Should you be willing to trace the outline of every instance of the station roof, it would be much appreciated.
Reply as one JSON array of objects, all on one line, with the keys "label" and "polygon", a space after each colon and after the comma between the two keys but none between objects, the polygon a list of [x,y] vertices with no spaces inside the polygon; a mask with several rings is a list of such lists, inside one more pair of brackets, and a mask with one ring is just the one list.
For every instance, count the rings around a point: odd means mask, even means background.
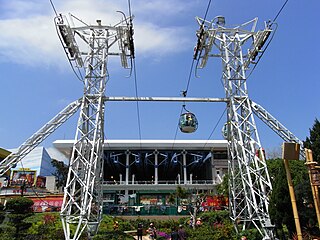
[{"label": "station roof", "polygon": [[[104,150],[108,151],[109,150],[114,150],[112,151],[129,149],[132,150],[153,150],[157,149],[162,150],[199,150],[203,151],[218,150],[226,150],[227,146],[227,140],[104,140]],[[74,140],[57,140],[53,142],[53,146],[61,152],[67,156],[69,156],[72,150]]]},{"label": "station roof", "polygon": [[5,149],[1,148],[0,149],[0,159],[4,159],[5,158],[10,154],[11,154],[11,152]]}]

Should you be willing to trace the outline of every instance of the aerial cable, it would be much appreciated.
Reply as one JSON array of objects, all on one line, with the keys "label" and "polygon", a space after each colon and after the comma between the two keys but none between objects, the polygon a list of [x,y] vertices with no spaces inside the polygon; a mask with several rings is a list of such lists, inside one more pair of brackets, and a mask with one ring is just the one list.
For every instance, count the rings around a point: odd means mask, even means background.
[{"label": "aerial cable", "polygon": [[268,27],[269,28],[273,25],[275,25],[275,28],[271,37],[266,46],[260,55],[252,70],[250,72],[247,78],[248,79],[251,75],[252,73],[255,69],[262,57],[272,41],[274,37],[278,27],[278,24],[275,22],[276,20],[279,16],[285,7],[289,0],[286,0],[276,15],[270,25],[270,21],[269,20]]},{"label": "aerial cable", "polygon": [[[55,15],[54,22],[56,27],[56,31],[60,42],[62,46],[64,45],[58,30],[58,27],[56,23],[58,21],[63,21],[61,14],[59,16],[54,5],[52,1],[53,0],[50,0],[51,5],[54,12],[56,16]],[[72,70],[76,76],[79,81],[83,82],[83,77],[81,73],[80,69],[78,69],[78,74],[76,71],[71,61],[68,56],[68,54],[65,48],[63,48],[66,55],[69,63],[72,69]]]},{"label": "aerial cable", "polygon": [[258,60],[253,68],[249,74],[247,78],[248,79],[254,70],[264,54],[270,44],[273,39],[278,27],[278,26],[275,22],[285,7],[289,0],[286,0],[276,15],[270,25],[270,23],[269,23],[268,27],[272,27],[270,26],[275,25],[276,27],[269,41],[259,57]]},{"label": "aerial cable", "polygon": [[198,40],[194,55],[192,61],[192,63],[190,69],[188,78],[187,83],[186,89],[182,91],[182,95],[183,97],[187,97],[187,95],[189,88],[190,83],[193,70],[194,66],[194,63],[197,58],[197,52],[199,51],[200,41],[201,38],[204,33],[204,29],[203,26],[207,16],[208,12],[210,8],[211,2],[211,0],[209,0],[205,13],[203,21],[200,27],[201,28],[200,33],[198,37]]},{"label": "aerial cable", "polygon": [[[67,57],[69,63],[74,73],[79,81],[83,82],[83,77],[81,73],[80,69],[78,69],[78,74],[76,71],[71,61],[68,56],[68,54],[65,48],[63,47],[65,53]],[[59,39],[62,46],[64,46],[63,41],[61,38],[60,34],[59,33],[58,28],[56,24],[56,19],[60,19],[58,20],[62,19],[60,17],[62,16],[58,16],[54,18],[54,20],[56,27],[56,31]]]},{"label": "aerial cable", "polygon": [[71,16],[86,26],[90,26],[88,24],[81,20],[81,19],[70,13],[70,17]]},{"label": "aerial cable", "polygon": [[131,2],[132,1],[128,0],[129,12],[130,21],[129,26],[129,46],[131,58],[131,64],[134,61],[135,57],[135,53],[133,37],[134,33],[132,20],[133,16],[131,12]]},{"label": "aerial cable", "polygon": [[284,8],[288,2],[290,0],[286,0],[282,6],[273,20],[274,23],[278,17],[281,13]]},{"label": "aerial cable", "polygon": [[[140,146],[141,144],[141,125],[140,116],[139,101],[137,100],[136,103],[137,114],[138,126],[139,134]],[[136,70],[135,61],[133,61],[133,71],[134,77],[135,89],[135,93],[136,97],[138,100],[138,90],[137,77]]]},{"label": "aerial cable", "polygon": [[189,87],[190,83],[193,70],[194,63],[195,61],[193,60],[191,65],[188,78],[187,85],[185,90],[181,91],[183,97],[186,97],[187,95],[187,94]]},{"label": "aerial cable", "polygon": [[175,133],[173,142],[172,147],[172,152],[173,150],[177,136],[179,128],[180,120],[180,116],[182,115],[183,111],[185,105],[183,105],[180,112],[179,117],[178,124],[177,124]]},{"label": "aerial cable", "polygon": [[[181,95],[184,97],[187,97],[188,92],[191,80],[192,74],[194,68],[194,64],[197,59],[196,54],[194,53],[191,64],[187,82],[186,89],[181,91]],[[186,110],[185,106],[186,106],[184,101],[180,111],[179,120],[176,129],[174,138],[172,148],[173,149],[177,136],[178,131],[180,123],[180,118],[183,112],[183,110]],[[204,34],[204,30],[203,26],[211,5],[211,0],[209,0],[205,13],[203,22],[201,26],[202,32],[201,30],[200,35],[202,35]],[[197,52],[199,51],[200,41],[201,36],[198,36],[198,40],[195,52]]]},{"label": "aerial cable", "polygon": [[57,12],[53,3],[52,0],[49,0],[54,12],[56,16],[58,16]]},{"label": "aerial cable", "polygon": [[268,24],[268,27],[272,27],[270,26],[274,25],[276,26],[271,37],[266,46],[260,55],[252,70],[250,72],[247,78],[248,79],[251,75],[252,73],[255,69],[262,57],[272,41],[274,37],[278,27],[278,24],[276,23],[275,22],[278,17],[279,17],[280,13],[281,13],[288,2],[290,0],[286,0],[274,18],[272,22]]},{"label": "aerial cable", "polygon": [[[202,42],[205,33],[204,28],[204,24],[206,20],[208,12],[210,8],[211,2],[211,0],[209,0],[207,7],[202,23],[201,22],[199,33],[196,35],[198,36],[197,45],[196,45],[194,54],[193,59],[197,61],[195,72],[195,77],[198,78],[200,77],[197,74],[197,70],[200,59],[201,54],[203,49],[201,46]],[[201,50],[200,51],[200,46],[201,48]]]},{"label": "aerial cable", "polygon": [[141,139],[142,141],[141,132],[141,126],[140,111],[138,97],[138,87],[137,78],[136,65],[134,53],[133,38],[133,30],[132,17],[131,6],[131,2],[132,1],[128,0],[128,8],[130,19],[129,29],[131,37],[130,35],[130,37],[129,46],[131,54],[132,67],[134,78],[135,90],[136,100],[137,98],[136,105],[137,115],[138,127],[140,144],[140,148],[142,148],[141,144],[142,146]]},{"label": "aerial cable", "polygon": [[126,77],[131,77],[133,69],[133,61],[135,57],[135,53],[134,46],[133,36],[134,32],[133,27],[131,12],[130,1],[129,4],[129,22],[128,24],[127,18],[124,12],[120,11],[116,11],[122,14],[124,18],[124,20],[129,30],[128,39],[128,48],[130,52],[130,63],[131,68],[130,69],[130,74]]},{"label": "aerial cable", "polygon": [[206,18],[211,4],[211,0],[209,0],[206,11],[204,17],[204,22]]},{"label": "aerial cable", "polygon": [[222,118],[224,115],[227,109],[227,107],[225,107],[225,108],[218,120],[210,134],[208,138],[207,139],[206,143],[204,144],[203,149],[205,148],[208,143],[208,142],[211,138],[213,134],[218,126],[218,125],[222,119]]},{"label": "aerial cable", "polygon": [[200,35],[199,33],[197,43],[193,57],[192,62],[188,79],[187,84],[187,88],[184,90],[182,92],[183,97],[186,97],[188,92],[189,87],[191,79],[192,72],[194,67],[194,62],[197,60],[198,56],[199,49],[200,45],[200,41],[204,33],[204,23],[207,17],[207,15],[209,11],[211,3],[211,0],[209,0],[205,13],[203,21],[200,27]]},{"label": "aerial cable", "polygon": [[270,24],[273,25],[275,25],[276,26],[271,36],[271,37],[266,46],[261,53],[258,59],[254,65],[254,66],[246,78],[247,80],[250,77],[253,72],[263,56],[265,52],[269,46],[273,39],[277,30],[278,26],[278,24],[274,23]]}]

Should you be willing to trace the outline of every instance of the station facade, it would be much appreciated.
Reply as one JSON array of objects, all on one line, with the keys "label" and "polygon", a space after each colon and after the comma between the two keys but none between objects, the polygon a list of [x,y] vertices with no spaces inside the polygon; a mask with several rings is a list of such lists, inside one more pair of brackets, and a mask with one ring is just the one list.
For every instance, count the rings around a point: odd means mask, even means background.
[{"label": "station facade", "polygon": [[[227,173],[228,169],[227,141],[223,140],[105,140],[104,145],[104,165],[103,192],[104,203],[108,205],[122,205],[135,206],[134,211],[140,211],[141,206],[150,211],[153,206],[163,211],[164,207],[169,205],[170,194],[174,193],[179,185],[190,193],[215,193],[217,184],[221,183],[223,176]],[[73,145],[73,140],[58,140],[53,143],[53,146],[70,158]]]}]

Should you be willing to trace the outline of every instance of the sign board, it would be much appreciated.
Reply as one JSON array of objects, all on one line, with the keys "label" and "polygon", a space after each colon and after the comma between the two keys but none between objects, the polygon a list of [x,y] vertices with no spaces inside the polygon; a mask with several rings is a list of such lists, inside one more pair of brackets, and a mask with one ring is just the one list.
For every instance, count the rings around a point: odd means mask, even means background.
[{"label": "sign board", "polygon": [[19,170],[21,169],[17,170],[12,170],[12,175],[10,183],[11,186],[21,186],[25,183],[26,186],[34,186],[36,183],[36,170],[23,169]]}]

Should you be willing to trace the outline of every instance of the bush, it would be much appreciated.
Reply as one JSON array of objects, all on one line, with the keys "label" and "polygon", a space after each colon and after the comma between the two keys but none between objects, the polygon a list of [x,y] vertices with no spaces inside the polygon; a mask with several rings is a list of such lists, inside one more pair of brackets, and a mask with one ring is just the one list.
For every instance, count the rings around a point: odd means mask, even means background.
[{"label": "bush", "polygon": [[0,231],[1,239],[4,240],[10,240],[14,239],[14,237],[16,230],[14,226],[10,226],[5,224],[1,224],[0,227]]},{"label": "bush", "polygon": [[32,208],[31,208],[33,205],[34,204],[32,200],[24,197],[17,197],[7,201],[6,208],[8,211],[12,211],[14,213],[24,214],[32,212]]},{"label": "bush", "polygon": [[[197,227],[194,229],[189,227],[188,224],[190,217],[181,218],[178,220],[152,221],[161,235],[159,234],[157,239],[161,240],[165,234],[169,235],[172,231],[172,228],[177,228],[180,223],[184,225],[189,240],[205,240],[209,239],[214,240],[234,240],[239,239],[242,234],[247,236],[248,239],[253,240],[261,239],[261,236],[256,229],[250,229],[245,231],[240,234],[236,233],[227,211],[217,211],[215,212],[207,212],[199,214],[199,216],[202,220],[202,225]],[[18,239],[29,240],[41,240],[64,239],[64,235],[61,222],[58,213],[39,213],[25,219],[22,221],[31,225],[31,226],[28,230],[15,237],[16,228],[14,226],[0,225],[1,240]],[[133,220],[124,220],[120,218],[115,218],[108,216],[104,216],[99,228],[98,234],[93,237],[93,240],[100,240],[104,239],[113,240],[130,240],[135,239],[122,231],[137,230],[138,223],[142,223],[145,231],[152,220],[137,218]],[[119,230],[115,231],[113,229],[114,220],[119,222]],[[84,232],[80,239],[83,240],[87,240],[88,238]],[[72,229],[75,226],[71,226]]]},{"label": "bush", "polygon": [[117,230],[119,231],[114,231],[106,232],[103,234],[98,234],[93,237],[93,240],[106,240],[104,239],[113,240],[130,240],[135,239],[134,237],[124,233],[124,232]]}]

